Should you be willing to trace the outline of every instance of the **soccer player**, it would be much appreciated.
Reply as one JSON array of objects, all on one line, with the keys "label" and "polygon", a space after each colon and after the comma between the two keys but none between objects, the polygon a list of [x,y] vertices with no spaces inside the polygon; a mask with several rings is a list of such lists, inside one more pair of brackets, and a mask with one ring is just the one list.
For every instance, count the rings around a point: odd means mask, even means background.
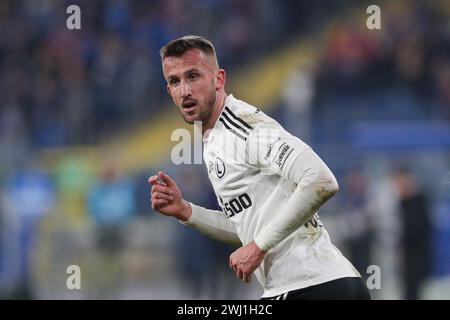
[{"label": "soccer player", "polygon": [[317,213],[318,209],[338,191],[338,184],[332,172],[310,147],[298,138],[285,131],[280,124],[255,107],[225,93],[226,73],[219,66],[213,44],[204,38],[196,36],[186,36],[171,41],[160,50],[163,73],[167,83],[167,89],[184,120],[189,124],[200,123],[203,136],[203,154],[209,177],[223,211],[209,210],[184,200],[176,183],[162,171],[150,178],[152,208],[165,215],[174,217],[184,224],[192,227],[216,239],[241,246],[230,255],[229,264],[239,279],[249,282],[253,273],[264,288],[262,299],[370,299],[370,295],[358,272],[333,244]]}]

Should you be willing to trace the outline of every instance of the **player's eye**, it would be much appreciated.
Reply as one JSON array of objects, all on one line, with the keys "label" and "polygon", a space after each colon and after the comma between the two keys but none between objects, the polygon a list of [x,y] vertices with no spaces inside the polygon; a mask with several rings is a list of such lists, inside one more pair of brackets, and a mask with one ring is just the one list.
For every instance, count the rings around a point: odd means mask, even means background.
[{"label": "player's eye", "polygon": [[188,75],[188,79],[190,80],[194,80],[198,78],[200,76],[196,73],[191,73]]},{"label": "player's eye", "polygon": [[173,77],[170,81],[169,79],[169,84],[172,86],[174,86],[178,84],[179,82],[179,80],[177,79],[173,79]]}]

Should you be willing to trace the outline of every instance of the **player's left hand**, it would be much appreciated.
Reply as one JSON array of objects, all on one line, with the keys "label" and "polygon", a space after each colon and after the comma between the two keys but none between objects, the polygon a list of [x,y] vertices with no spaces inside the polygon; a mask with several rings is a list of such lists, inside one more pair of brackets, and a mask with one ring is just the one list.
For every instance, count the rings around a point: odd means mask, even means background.
[{"label": "player's left hand", "polygon": [[230,255],[229,264],[236,274],[237,277],[247,283],[251,282],[251,275],[256,268],[260,265],[264,258],[266,254],[266,252],[262,250],[253,241],[240,248],[234,252]]}]

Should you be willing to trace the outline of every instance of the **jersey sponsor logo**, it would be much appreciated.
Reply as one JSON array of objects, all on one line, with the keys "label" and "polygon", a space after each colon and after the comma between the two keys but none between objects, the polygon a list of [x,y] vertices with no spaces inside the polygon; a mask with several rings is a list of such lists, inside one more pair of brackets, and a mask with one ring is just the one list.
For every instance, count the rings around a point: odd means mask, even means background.
[{"label": "jersey sponsor logo", "polygon": [[238,196],[225,203],[224,204],[223,198],[219,196],[223,212],[225,213],[228,218],[230,218],[248,208],[252,206],[252,201],[250,197],[247,193]]},{"label": "jersey sponsor logo", "polygon": [[275,159],[274,163],[280,167],[280,169],[282,169],[287,159],[294,149],[289,145],[285,142],[280,146],[280,147],[275,157]]},{"label": "jersey sponsor logo", "polygon": [[217,156],[215,166],[215,170],[216,174],[219,179],[223,177],[226,171],[224,162],[218,157]]},{"label": "jersey sponsor logo", "polygon": [[223,111],[219,119],[223,124],[227,130],[231,132],[241,139],[246,141],[248,137],[251,130],[253,130],[253,127],[243,120],[237,116],[226,106],[225,106]]}]

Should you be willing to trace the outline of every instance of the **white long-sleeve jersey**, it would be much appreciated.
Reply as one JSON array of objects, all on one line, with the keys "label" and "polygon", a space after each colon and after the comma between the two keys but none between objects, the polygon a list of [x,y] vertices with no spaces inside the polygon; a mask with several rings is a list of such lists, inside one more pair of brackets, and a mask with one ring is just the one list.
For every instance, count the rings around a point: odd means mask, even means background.
[{"label": "white long-sleeve jersey", "polygon": [[[268,251],[263,261],[254,273],[264,289],[263,297],[276,296],[294,290],[344,277],[360,277],[359,273],[333,244],[316,211],[314,204],[321,203],[319,199],[311,199],[320,195],[320,183],[336,183],[334,177],[329,169],[307,144],[284,130],[281,125],[258,109],[229,95],[225,101],[225,105],[214,127],[203,139],[203,154],[209,177],[223,211],[208,210],[192,204],[192,217],[185,223],[219,240],[244,245],[254,241],[263,249]],[[314,183],[314,193],[307,192]]]}]

